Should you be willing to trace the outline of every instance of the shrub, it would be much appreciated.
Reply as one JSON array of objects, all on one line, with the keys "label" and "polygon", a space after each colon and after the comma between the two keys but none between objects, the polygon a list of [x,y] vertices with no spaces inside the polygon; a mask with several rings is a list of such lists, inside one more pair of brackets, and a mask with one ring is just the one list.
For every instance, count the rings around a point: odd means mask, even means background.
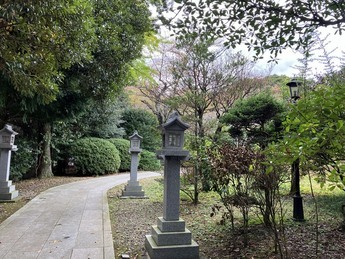
[{"label": "shrub", "polygon": [[106,140],[97,138],[83,138],[76,141],[71,145],[70,152],[70,156],[74,159],[76,168],[79,173],[86,175],[101,175],[105,174],[118,172],[121,162],[119,152],[113,144]]},{"label": "shrub", "polygon": [[155,153],[145,150],[143,150],[140,155],[140,159],[138,168],[141,170],[148,171],[154,171],[159,170],[161,169],[161,165],[159,160],[157,158]]},{"label": "shrub", "polygon": [[131,160],[131,156],[129,152],[130,145],[130,141],[125,139],[111,138],[112,139],[108,139],[108,141],[115,145],[116,148],[118,149],[121,161],[120,167],[119,170],[122,171],[128,171],[130,170]]},{"label": "shrub", "polygon": [[36,161],[37,156],[39,152],[37,148],[37,144],[33,141],[21,138],[17,138],[15,143],[18,147],[17,151],[11,153],[10,179],[16,181],[20,180],[28,173],[34,168]]}]

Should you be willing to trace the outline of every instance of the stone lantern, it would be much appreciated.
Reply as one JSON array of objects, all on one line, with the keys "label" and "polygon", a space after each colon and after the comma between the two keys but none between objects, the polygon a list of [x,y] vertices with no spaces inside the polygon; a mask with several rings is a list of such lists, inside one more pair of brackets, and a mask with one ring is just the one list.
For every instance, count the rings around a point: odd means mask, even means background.
[{"label": "stone lantern", "polygon": [[6,124],[4,128],[0,132],[0,189],[0,200],[8,201],[15,199],[18,195],[18,191],[15,190],[15,187],[9,179],[10,170],[11,152],[13,151],[17,151],[17,147],[18,146],[14,145],[15,137],[18,133],[12,130],[12,126]]},{"label": "stone lantern", "polygon": [[139,161],[139,154],[142,150],[140,149],[141,141],[143,138],[139,135],[137,131],[133,131],[135,132],[129,137],[130,141],[130,145],[129,152],[131,156],[130,179],[125,187],[125,188],[122,193],[122,198],[131,197],[137,198],[141,198],[145,197],[144,191],[142,190],[142,186],[140,186],[138,181],[137,180],[137,172]]},{"label": "stone lantern", "polygon": [[184,258],[199,258],[199,246],[192,238],[191,232],[185,226],[185,222],[179,217],[180,203],[180,173],[181,161],[188,159],[190,153],[186,150],[183,150],[184,138],[184,131],[189,128],[188,124],[182,122],[177,112],[174,112],[169,118],[161,127],[163,144],[161,150],[157,151],[157,158],[164,160],[164,186],[163,209],[163,217],[159,217],[157,221],[157,225],[152,226],[151,235],[146,235],[145,242],[145,247],[151,259],[156,259],[163,258],[167,259]]}]

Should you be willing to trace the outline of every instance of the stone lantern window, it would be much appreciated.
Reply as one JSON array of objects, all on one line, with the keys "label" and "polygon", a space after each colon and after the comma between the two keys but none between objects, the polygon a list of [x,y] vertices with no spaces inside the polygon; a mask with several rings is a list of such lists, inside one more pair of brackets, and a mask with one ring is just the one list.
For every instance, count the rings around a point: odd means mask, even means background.
[{"label": "stone lantern window", "polygon": [[179,116],[175,111],[169,118],[166,123],[165,122],[162,126],[163,144],[163,149],[172,150],[181,150],[183,149],[184,141],[184,131],[189,128],[189,125],[181,121],[181,120]]}]

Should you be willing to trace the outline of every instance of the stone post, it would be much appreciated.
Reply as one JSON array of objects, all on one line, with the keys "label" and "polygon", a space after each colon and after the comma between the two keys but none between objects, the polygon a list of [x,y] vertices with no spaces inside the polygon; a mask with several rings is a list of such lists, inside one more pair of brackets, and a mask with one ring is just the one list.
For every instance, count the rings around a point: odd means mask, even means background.
[{"label": "stone post", "polygon": [[0,201],[9,201],[13,200],[18,197],[18,192],[15,187],[9,179],[10,170],[11,152],[17,150],[17,146],[14,143],[15,136],[17,133],[13,131],[11,125],[6,125],[0,132]]},{"label": "stone post", "polygon": [[130,179],[125,187],[125,188],[122,193],[122,197],[124,198],[128,197],[141,198],[145,197],[145,194],[143,190],[142,191],[142,186],[139,185],[139,181],[137,181],[137,172],[139,161],[139,153],[141,152],[140,145],[142,138],[138,133],[136,130],[129,138],[130,140],[130,147],[129,152],[131,156]]},{"label": "stone post", "polygon": [[145,240],[145,247],[151,259],[175,259],[179,258],[190,259],[194,259],[199,258],[199,246],[192,238],[191,232],[185,226],[185,222],[179,217],[180,207],[180,173],[181,161],[188,159],[189,151],[183,150],[184,136],[184,132],[189,126],[181,121],[177,113],[173,113],[165,124],[162,125],[163,145],[162,150],[157,151],[157,156],[164,161],[164,188],[163,211],[163,217],[159,217],[157,221],[157,225],[152,226],[151,235],[146,235]]}]

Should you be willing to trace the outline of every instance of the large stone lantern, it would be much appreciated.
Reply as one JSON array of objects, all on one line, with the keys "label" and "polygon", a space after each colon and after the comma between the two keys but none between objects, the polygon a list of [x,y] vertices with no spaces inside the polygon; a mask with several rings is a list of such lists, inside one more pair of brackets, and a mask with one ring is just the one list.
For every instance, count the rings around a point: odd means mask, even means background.
[{"label": "large stone lantern", "polygon": [[10,125],[6,124],[4,128],[0,130],[0,200],[6,201],[15,199],[18,195],[18,191],[15,190],[15,187],[9,179],[10,170],[11,152],[13,151],[17,151],[17,147],[18,146],[14,145],[15,137],[18,133],[14,131]]},{"label": "large stone lantern", "polygon": [[189,125],[181,121],[179,115],[175,111],[161,127],[163,144],[161,150],[157,151],[157,156],[164,161],[164,186],[163,209],[163,217],[159,217],[157,221],[157,225],[152,226],[151,235],[146,235],[145,242],[145,247],[151,259],[199,258],[199,246],[192,238],[191,232],[185,226],[185,222],[179,217],[180,203],[180,173],[181,161],[188,159],[189,153],[187,150],[183,150],[184,138],[184,131],[189,128]]}]

